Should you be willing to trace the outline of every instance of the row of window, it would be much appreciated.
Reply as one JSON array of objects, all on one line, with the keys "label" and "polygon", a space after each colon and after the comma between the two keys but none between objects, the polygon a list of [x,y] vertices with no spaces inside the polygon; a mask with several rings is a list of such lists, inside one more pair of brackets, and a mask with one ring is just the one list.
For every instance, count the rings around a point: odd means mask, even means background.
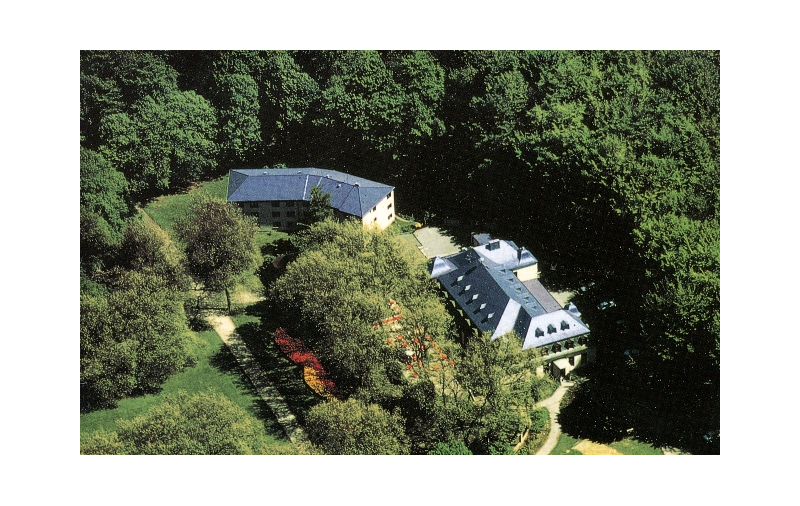
[{"label": "row of window", "polygon": [[[556,343],[549,347],[544,347],[540,349],[540,356],[546,356],[551,353],[559,353],[562,351],[562,347],[561,343]],[[566,340],[568,341],[563,341],[563,348],[567,350],[573,349],[575,347],[575,343],[571,340]],[[579,345],[583,345],[587,343],[588,339],[581,338],[577,341]]]},{"label": "row of window", "polygon": [[[279,208],[283,203],[283,207],[292,208],[297,206],[298,202],[294,201],[274,201],[269,203],[272,208]],[[256,209],[260,206],[261,202],[249,202],[247,206],[251,209]],[[301,202],[301,206],[305,208],[309,207],[310,203],[306,201]]]}]

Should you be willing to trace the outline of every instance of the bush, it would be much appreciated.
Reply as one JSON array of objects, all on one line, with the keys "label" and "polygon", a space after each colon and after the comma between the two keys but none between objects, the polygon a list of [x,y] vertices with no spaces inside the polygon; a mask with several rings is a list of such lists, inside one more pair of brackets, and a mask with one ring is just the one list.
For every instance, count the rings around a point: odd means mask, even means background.
[{"label": "bush", "polygon": [[448,442],[441,442],[436,445],[435,448],[428,452],[428,455],[472,455],[472,453],[462,441],[453,440]]}]

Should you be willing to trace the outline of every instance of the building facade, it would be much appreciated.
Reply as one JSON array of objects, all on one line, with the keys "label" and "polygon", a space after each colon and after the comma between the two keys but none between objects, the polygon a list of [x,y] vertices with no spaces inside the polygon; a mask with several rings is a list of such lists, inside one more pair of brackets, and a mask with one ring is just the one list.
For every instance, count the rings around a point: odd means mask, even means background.
[{"label": "building facade", "polygon": [[309,209],[311,189],[315,186],[320,186],[323,192],[331,195],[331,206],[337,219],[357,218],[367,227],[375,227],[382,230],[390,226],[395,219],[394,187],[336,171],[313,168],[296,169],[235,169],[230,171],[227,200],[240,206],[244,213],[256,217],[259,225],[284,230],[295,230],[303,223]]}]

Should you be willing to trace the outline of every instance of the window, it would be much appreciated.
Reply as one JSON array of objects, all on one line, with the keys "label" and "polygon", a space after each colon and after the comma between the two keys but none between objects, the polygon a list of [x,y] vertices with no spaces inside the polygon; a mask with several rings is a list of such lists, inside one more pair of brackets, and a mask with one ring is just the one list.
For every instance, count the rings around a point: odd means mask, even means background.
[{"label": "window", "polygon": [[276,202],[274,201],[272,202],[271,203],[271,207],[275,208],[280,207],[280,202]]},{"label": "window", "polygon": [[387,209],[389,209],[393,207],[393,203],[390,202],[387,207]]},{"label": "window", "polygon": [[391,220],[393,216],[393,215],[391,212],[388,217],[389,220]]},{"label": "window", "polygon": [[377,206],[376,206],[375,207],[374,206],[372,210],[373,212],[376,211]]},{"label": "window", "polygon": [[275,218],[280,218],[281,214],[280,211],[275,211],[277,212],[272,212],[272,217]]},{"label": "window", "polygon": [[575,364],[574,356],[570,357],[569,358],[569,365],[574,366]]},{"label": "window", "polygon": [[389,199],[391,196],[391,191],[390,193],[386,195],[386,199]]},{"label": "window", "polygon": [[276,228],[280,229],[282,226],[281,222],[273,222],[273,227]]},{"label": "window", "polygon": [[294,211],[288,211],[286,214],[287,217],[294,217],[296,216],[296,212]]}]

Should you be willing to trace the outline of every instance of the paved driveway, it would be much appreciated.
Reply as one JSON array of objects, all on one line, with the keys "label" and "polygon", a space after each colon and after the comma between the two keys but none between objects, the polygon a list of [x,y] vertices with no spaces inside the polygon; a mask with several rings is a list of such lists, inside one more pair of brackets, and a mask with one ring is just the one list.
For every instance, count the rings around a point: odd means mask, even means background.
[{"label": "paved driveway", "polygon": [[414,235],[421,245],[420,251],[429,259],[439,256],[439,257],[451,255],[459,252],[460,248],[450,236],[445,234],[435,227],[426,227],[414,231]]}]

